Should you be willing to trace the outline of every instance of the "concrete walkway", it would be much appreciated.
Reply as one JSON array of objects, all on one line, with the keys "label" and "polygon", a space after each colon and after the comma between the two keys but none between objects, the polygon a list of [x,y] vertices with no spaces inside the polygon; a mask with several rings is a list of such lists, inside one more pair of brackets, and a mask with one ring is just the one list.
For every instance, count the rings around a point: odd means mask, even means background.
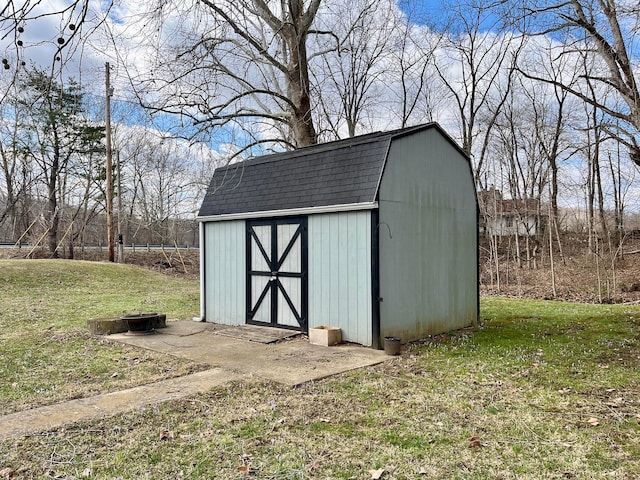
[{"label": "concrete walkway", "polygon": [[24,436],[78,422],[85,421],[135,410],[146,406],[205,392],[216,386],[241,378],[245,375],[230,372],[217,368],[172,379],[115,392],[74,400],[15,413],[0,417],[0,441],[15,437]]},{"label": "concrete walkway", "polygon": [[186,321],[188,322],[170,322],[156,334],[144,336],[110,335],[108,339],[208,364],[212,369],[180,377],[129,389],[65,402],[15,413],[0,417],[0,441],[56,428],[71,424],[135,410],[147,406],[205,392],[212,388],[234,380],[264,379],[292,386],[381,362],[392,358],[377,350],[355,345],[342,345],[331,347],[316,346],[301,338],[288,340],[273,344],[267,344],[235,338],[221,326]]}]

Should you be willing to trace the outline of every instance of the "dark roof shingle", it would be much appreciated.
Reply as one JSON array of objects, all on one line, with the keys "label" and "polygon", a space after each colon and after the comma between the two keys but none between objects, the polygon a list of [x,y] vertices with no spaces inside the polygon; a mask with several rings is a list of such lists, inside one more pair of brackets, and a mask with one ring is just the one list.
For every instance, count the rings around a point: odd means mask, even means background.
[{"label": "dark roof shingle", "polygon": [[315,145],[296,150],[259,157],[216,169],[198,215],[203,217],[243,213],[289,210],[293,209],[374,202],[376,197],[378,185],[392,138],[429,127],[424,125],[390,132],[381,132],[328,143]]}]

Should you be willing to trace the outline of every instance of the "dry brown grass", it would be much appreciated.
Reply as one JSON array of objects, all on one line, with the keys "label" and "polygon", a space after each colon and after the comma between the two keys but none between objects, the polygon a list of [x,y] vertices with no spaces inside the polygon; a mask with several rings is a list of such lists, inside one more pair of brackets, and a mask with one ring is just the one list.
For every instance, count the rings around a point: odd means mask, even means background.
[{"label": "dry brown grass", "polygon": [[477,331],[455,332],[406,347],[401,357],[386,363],[292,389],[271,383],[236,382],[182,401],[151,406],[139,411],[0,443],[0,468],[13,468],[15,478],[153,478],[368,479],[381,470],[383,479],[629,479],[640,478],[640,427],[638,423],[640,388],[637,369],[640,358],[640,312],[637,307],[599,306],[489,298],[482,300],[483,326]]},{"label": "dry brown grass", "polygon": [[174,279],[136,267],[92,262],[53,260],[0,260],[0,377],[0,415],[70,399],[118,390],[141,384],[183,375],[207,367],[192,362],[114,344],[89,335],[86,322],[90,318],[114,317],[141,310],[166,312],[170,318],[190,318],[198,308],[198,283],[194,280]]}]

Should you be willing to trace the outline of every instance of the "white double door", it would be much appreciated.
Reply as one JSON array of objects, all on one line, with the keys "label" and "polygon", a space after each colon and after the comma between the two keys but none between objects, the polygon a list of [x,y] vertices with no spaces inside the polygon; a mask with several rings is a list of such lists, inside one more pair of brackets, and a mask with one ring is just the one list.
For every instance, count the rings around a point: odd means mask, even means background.
[{"label": "white double door", "polygon": [[247,323],[274,326],[299,330],[306,332],[308,328],[307,313],[307,217],[297,217],[250,221],[247,224]]}]

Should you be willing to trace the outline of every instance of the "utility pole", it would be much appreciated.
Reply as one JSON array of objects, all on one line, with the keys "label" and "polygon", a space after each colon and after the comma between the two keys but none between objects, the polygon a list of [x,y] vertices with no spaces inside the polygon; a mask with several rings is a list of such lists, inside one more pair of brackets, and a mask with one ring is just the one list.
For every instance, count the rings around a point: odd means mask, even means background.
[{"label": "utility pole", "polygon": [[110,99],[113,91],[110,85],[110,65],[107,61],[105,65],[106,69],[105,85],[106,87],[106,102],[105,106],[106,124],[106,134],[105,138],[106,148],[106,202],[107,230],[109,259],[110,263],[115,261],[114,246],[113,211],[113,190],[112,167],[111,127]]},{"label": "utility pole", "polygon": [[118,149],[116,154],[117,170],[118,208],[118,220],[117,224],[118,236],[118,263],[124,263],[124,251],[123,238],[121,226],[122,204],[121,177],[120,152]]}]

